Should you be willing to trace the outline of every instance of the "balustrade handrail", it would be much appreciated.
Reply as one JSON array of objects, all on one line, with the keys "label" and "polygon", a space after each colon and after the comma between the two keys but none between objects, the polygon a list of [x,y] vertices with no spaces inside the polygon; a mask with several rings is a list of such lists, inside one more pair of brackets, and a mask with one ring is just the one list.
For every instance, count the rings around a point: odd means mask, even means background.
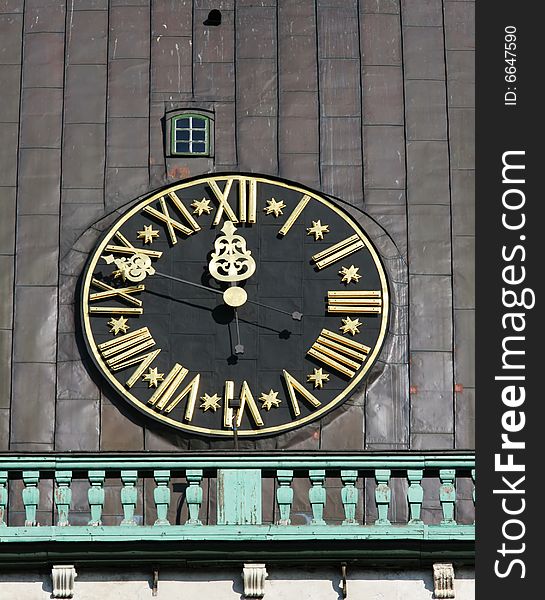
[{"label": "balustrade handrail", "polygon": [[313,454],[292,452],[275,454],[255,453],[220,454],[194,453],[186,453],[106,454],[77,454],[53,453],[46,455],[26,454],[22,455],[0,454],[0,470],[10,471],[29,470],[49,471],[54,470],[80,470],[99,469],[118,470],[127,468],[149,470],[160,468],[179,469],[195,468],[204,469],[250,468],[271,469],[371,469],[458,468],[471,469],[475,467],[475,458],[473,453],[463,452],[443,452],[421,453],[406,452],[384,453],[320,453]]}]

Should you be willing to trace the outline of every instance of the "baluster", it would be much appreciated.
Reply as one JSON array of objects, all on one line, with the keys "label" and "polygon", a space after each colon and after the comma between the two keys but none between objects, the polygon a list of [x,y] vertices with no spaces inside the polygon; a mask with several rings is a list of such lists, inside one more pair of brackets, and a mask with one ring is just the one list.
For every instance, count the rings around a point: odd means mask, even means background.
[{"label": "baluster", "polygon": [[309,477],[313,486],[309,490],[309,500],[312,508],[313,518],[311,522],[315,525],[324,525],[326,524],[323,518],[323,513],[326,502],[326,489],[324,488],[325,476],[325,470],[321,469],[309,471]]},{"label": "baluster", "polygon": [[121,502],[123,507],[124,517],[120,524],[123,525],[133,526],[137,525],[134,515],[137,499],[137,490],[135,486],[138,474],[136,470],[128,470],[124,471],[121,471],[121,478],[124,486],[121,490]]},{"label": "baluster", "polygon": [[157,515],[157,519],[153,525],[170,525],[170,524],[167,518],[169,506],[170,506],[171,494],[169,486],[170,474],[170,470],[156,470],[154,473],[154,478],[157,486],[154,490],[154,500],[156,505]]},{"label": "baluster", "polygon": [[341,479],[344,486],[341,491],[341,499],[344,507],[345,519],[342,524],[345,525],[350,525],[357,524],[355,517],[357,502],[358,504],[358,491],[355,485],[357,480],[358,472],[357,470],[341,470]]},{"label": "baluster", "polygon": [[276,492],[277,502],[279,507],[280,517],[276,524],[286,526],[291,524],[290,514],[293,501],[293,489],[290,487],[293,479],[293,470],[277,470],[277,478],[279,485]]},{"label": "baluster", "polygon": [[407,492],[407,497],[410,509],[410,517],[409,524],[422,524],[421,515],[421,509],[423,501],[424,491],[421,483],[423,476],[423,470],[420,469],[416,470],[407,469],[407,474],[409,485]]},{"label": "baluster", "polygon": [[37,526],[36,516],[37,508],[39,504],[39,500],[40,494],[38,486],[39,478],[39,471],[23,471],[23,480],[25,487],[22,492],[22,497],[25,510],[25,527]]},{"label": "baluster", "polygon": [[375,498],[377,507],[378,517],[374,525],[389,525],[391,524],[387,517],[388,517],[388,511],[391,498],[391,491],[388,485],[391,474],[391,470],[387,469],[375,469],[375,477],[377,484],[375,492]]},{"label": "baluster", "polygon": [[[473,499],[474,509],[475,514],[476,516],[476,511],[475,500],[476,496],[475,479],[476,470],[472,468],[471,472],[471,476],[474,486],[472,494]],[[474,524],[475,522],[475,517],[474,519]]]},{"label": "baluster", "polygon": [[5,521],[6,510],[8,501],[8,493],[6,485],[8,477],[8,471],[0,471],[0,527],[8,525]]},{"label": "baluster", "polygon": [[439,474],[441,483],[440,490],[440,502],[442,507],[443,517],[440,525],[456,525],[454,518],[454,510],[456,495],[454,482],[455,478],[455,469],[440,469]]},{"label": "baluster", "polygon": [[72,478],[72,471],[55,471],[55,479],[57,486],[54,497],[58,515],[57,526],[68,526],[69,522],[68,518],[70,505],[72,497],[72,492],[69,486]]},{"label": "baluster", "polygon": [[188,506],[189,517],[186,524],[197,525],[202,525],[202,523],[199,519],[199,515],[203,497],[203,491],[201,487],[201,483],[203,476],[203,469],[188,469],[186,472],[186,477],[188,484],[186,495]]},{"label": "baluster", "polygon": [[91,519],[88,524],[91,526],[100,526],[102,523],[101,519],[105,496],[103,485],[105,477],[105,471],[102,470],[88,471],[88,478],[91,485],[88,491],[88,499],[91,515]]}]

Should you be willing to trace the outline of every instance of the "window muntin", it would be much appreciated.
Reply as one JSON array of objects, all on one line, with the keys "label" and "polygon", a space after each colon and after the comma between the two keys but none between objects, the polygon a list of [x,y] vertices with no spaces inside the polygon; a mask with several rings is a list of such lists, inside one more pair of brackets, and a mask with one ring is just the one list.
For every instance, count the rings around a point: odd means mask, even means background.
[{"label": "window muntin", "polygon": [[208,155],[210,151],[210,144],[209,135],[210,129],[208,117],[200,115],[185,114],[172,119],[172,125],[171,129],[172,133],[171,150],[173,155]]}]

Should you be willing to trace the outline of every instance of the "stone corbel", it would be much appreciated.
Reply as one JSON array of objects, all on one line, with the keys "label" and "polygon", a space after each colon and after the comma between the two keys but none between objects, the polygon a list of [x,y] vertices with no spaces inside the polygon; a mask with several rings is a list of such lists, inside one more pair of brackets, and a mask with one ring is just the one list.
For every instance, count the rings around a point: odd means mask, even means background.
[{"label": "stone corbel", "polygon": [[245,598],[253,598],[262,599],[265,593],[265,581],[268,575],[265,564],[249,563],[245,563],[244,566],[242,575],[244,580],[244,594]]},{"label": "stone corbel", "polygon": [[73,598],[74,590],[74,582],[77,575],[74,565],[53,565],[51,573],[53,588],[52,599],[69,599]]},{"label": "stone corbel", "polygon": [[434,598],[439,599],[455,599],[454,580],[454,569],[452,563],[436,563],[433,565],[434,587]]}]

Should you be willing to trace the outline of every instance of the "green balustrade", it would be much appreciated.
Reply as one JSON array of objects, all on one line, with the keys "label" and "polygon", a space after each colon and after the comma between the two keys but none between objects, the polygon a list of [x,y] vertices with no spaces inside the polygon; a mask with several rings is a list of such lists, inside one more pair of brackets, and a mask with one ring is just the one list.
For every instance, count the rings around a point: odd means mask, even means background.
[{"label": "green balustrade", "polygon": [[[475,479],[476,471],[477,470],[473,469],[471,471],[471,476],[474,486],[472,494],[473,502],[475,508],[476,489],[475,491]],[[474,522],[475,524],[475,519]]]},{"label": "green balustrade", "polygon": [[[473,455],[453,452],[434,454],[403,453],[386,455],[379,453],[328,454],[289,453],[276,455],[249,453],[212,455],[188,453],[181,455],[126,454],[120,455],[0,455],[0,542],[63,542],[84,543],[122,541],[164,541],[221,542],[310,541],[334,543],[338,541],[402,541],[467,543],[474,540],[475,526],[456,524],[456,477],[462,477],[475,483],[475,468]],[[138,526],[136,515],[139,477],[142,482],[154,482],[153,497],[155,515],[149,523]],[[123,515],[120,526],[104,526],[102,522],[106,488],[116,484],[120,475],[122,484],[117,511]],[[87,526],[75,525],[75,509],[72,505],[72,483],[89,481],[87,492],[90,516]],[[362,492],[358,487],[359,477],[363,483],[375,480],[374,507],[366,507],[366,513],[376,509],[377,517],[373,524],[358,523],[356,516]],[[24,526],[11,526],[8,493],[10,482],[23,479]],[[54,482],[53,500],[42,509],[56,514],[56,525],[36,527],[40,496],[39,485],[41,480]],[[423,522],[424,479],[436,479],[439,473],[439,486],[429,487],[430,501],[439,501],[442,509],[441,525]],[[211,478],[217,481],[217,524],[210,525],[209,507],[203,508],[203,488]],[[392,525],[387,517],[393,500],[408,503],[409,514],[406,522]],[[186,523],[171,525],[167,517],[172,503],[184,498],[188,513]],[[342,525],[333,525],[325,516],[326,499],[341,506],[344,514]],[[311,481],[308,497],[295,496],[294,477],[306,477]],[[275,523],[262,523],[262,505],[271,507],[275,501],[279,509]],[[294,505],[312,516],[308,525],[292,525]],[[391,477],[405,478],[407,483],[406,497],[390,485]],[[186,478],[185,496],[179,496],[180,490],[170,488],[170,481],[181,476]],[[276,492],[271,493],[262,479],[274,477],[277,483]],[[340,478],[343,486],[339,489],[327,486],[332,477]],[[20,518],[15,509],[13,519]]]},{"label": "green balustrade", "polygon": [[421,509],[424,495],[424,491],[421,483],[424,472],[422,469],[412,470],[414,469],[407,469],[407,477],[409,482],[409,486],[407,492],[407,496],[410,512],[410,524],[422,524],[421,515]]},{"label": "green balustrade", "polygon": [[323,515],[327,494],[324,486],[325,480],[325,469],[309,470],[309,476],[311,483],[311,487],[309,490],[309,501],[311,505],[313,517],[311,521],[313,525],[326,525]]},{"label": "green balustrade", "polygon": [[277,522],[278,525],[286,526],[291,524],[290,514],[293,501],[293,490],[291,486],[293,478],[293,470],[282,469],[277,471],[276,476],[277,474],[278,487],[276,492],[276,496],[279,509],[280,517]]},{"label": "green balustrade", "polygon": [[203,491],[201,487],[201,482],[203,478],[203,469],[188,469],[186,472],[186,477],[188,484],[186,492],[186,501],[187,499],[189,518],[186,524],[193,525],[203,525],[199,518],[201,505],[203,498]]},{"label": "green balustrade", "polygon": [[121,490],[121,500],[124,516],[121,525],[130,526],[136,526],[137,524],[134,518],[134,513],[136,508],[137,498],[137,491],[135,484],[137,480],[138,474],[136,470],[123,470],[121,473],[121,478],[124,485]]},{"label": "green balustrade", "polygon": [[40,492],[38,487],[39,479],[39,471],[23,471],[23,481],[25,486],[22,492],[22,497],[25,510],[25,527],[33,527],[37,525],[36,515],[40,497]]},{"label": "green balustrade", "polygon": [[0,471],[0,527],[7,526],[7,524],[5,521],[6,509],[8,502],[8,493],[6,485],[8,478],[8,471]]},{"label": "green balustrade", "polygon": [[358,475],[358,470],[341,470],[341,479],[344,486],[341,491],[341,498],[343,505],[345,516],[343,523],[343,525],[353,525],[358,524],[355,517],[358,498],[358,489],[355,487]]},{"label": "green balustrade", "polygon": [[154,524],[155,526],[164,525],[170,525],[167,516],[170,504],[171,494],[169,486],[170,474],[170,470],[156,470],[154,473],[154,479],[157,485],[154,490],[154,498],[157,514],[157,518]]},{"label": "green balustrade", "polygon": [[440,499],[443,515],[441,525],[452,526],[456,525],[454,518],[454,511],[456,496],[454,480],[455,480],[455,469],[441,469],[439,475],[441,484],[440,489]]},{"label": "green balustrade", "polygon": [[391,491],[389,485],[389,481],[391,474],[391,470],[387,469],[377,469],[375,472],[375,477],[377,485],[375,492],[375,499],[377,507],[378,517],[374,525],[387,526],[392,525],[388,519],[388,512],[391,499]]},{"label": "green balustrade", "polygon": [[91,519],[88,524],[91,526],[100,526],[102,523],[101,519],[105,498],[105,492],[103,486],[106,473],[104,470],[93,470],[88,472],[88,478],[91,485],[88,491],[88,499],[91,515]]},{"label": "green balustrade", "polygon": [[65,526],[69,525],[69,512],[72,496],[72,492],[69,486],[72,478],[72,471],[55,471],[55,479],[57,486],[54,493],[56,506],[58,515],[57,526]]}]

